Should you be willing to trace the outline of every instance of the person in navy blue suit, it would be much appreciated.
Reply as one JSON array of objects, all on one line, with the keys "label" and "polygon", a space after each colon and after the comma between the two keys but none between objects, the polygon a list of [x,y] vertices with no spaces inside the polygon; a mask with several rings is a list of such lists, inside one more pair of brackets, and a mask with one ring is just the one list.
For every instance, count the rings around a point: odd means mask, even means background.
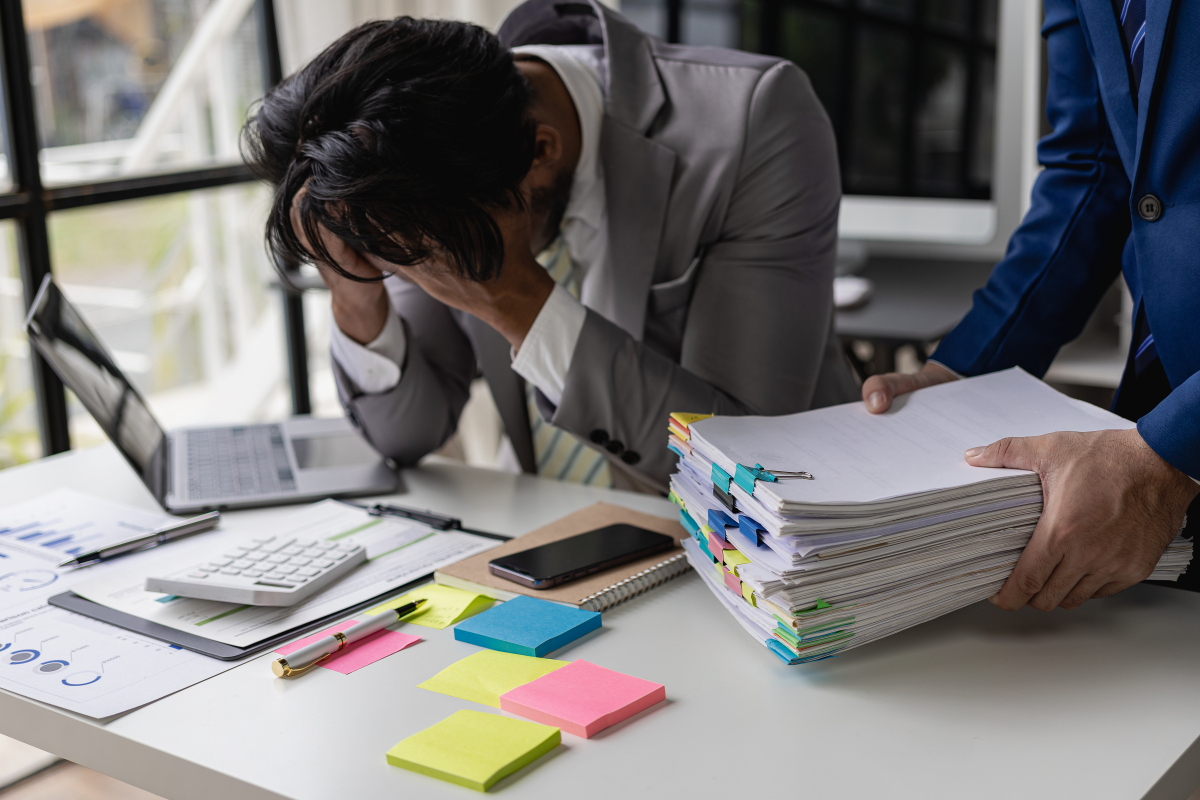
[{"label": "person in navy blue suit", "polygon": [[972,308],[918,375],[874,375],[863,384],[864,403],[875,414],[887,409],[896,395],[953,379],[1018,366],[1043,376],[1061,346],[1077,336],[1120,270],[1131,290],[1136,310],[1134,337],[1113,410],[1137,423],[1136,429],[1007,439],[966,451],[967,462],[975,466],[1020,468],[1038,471],[1044,486],[1044,513],[1014,572],[991,602],[1003,608],[1075,608],[1090,598],[1110,596],[1147,577],[1200,491],[1200,194],[1200,2],[1178,0],[1045,0],[1049,74],[1046,111],[1054,131],[1039,142],[1038,159],[1045,168],[1033,187],[1031,207],[985,287],[976,292]]}]

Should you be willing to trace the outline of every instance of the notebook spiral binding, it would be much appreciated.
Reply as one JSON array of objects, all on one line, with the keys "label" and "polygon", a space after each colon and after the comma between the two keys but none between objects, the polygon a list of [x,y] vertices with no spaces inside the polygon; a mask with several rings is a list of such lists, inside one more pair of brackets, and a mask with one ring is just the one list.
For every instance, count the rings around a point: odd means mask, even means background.
[{"label": "notebook spiral binding", "polygon": [[658,563],[634,575],[589,596],[582,601],[579,607],[584,610],[602,612],[682,574],[691,568],[685,554],[681,553]]}]

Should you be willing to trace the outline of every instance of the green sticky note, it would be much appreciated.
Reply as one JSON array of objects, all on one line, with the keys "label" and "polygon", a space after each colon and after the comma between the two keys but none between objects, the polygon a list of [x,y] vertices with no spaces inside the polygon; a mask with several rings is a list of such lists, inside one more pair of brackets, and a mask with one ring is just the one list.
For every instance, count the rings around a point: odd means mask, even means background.
[{"label": "green sticky note", "polygon": [[568,662],[485,649],[456,662],[422,683],[417,687],[499,708],[501,695],[565,666]]},{"label": "green sticky note", "polygon": [[750,559],[739,551],[735,549],[733,550],[726,550],[724,554],[724,562],[727,567],[735,566],[750,563]]},{"label": "green sticky note", "polygon": [[560,744],[561,734],[559,728],[472,710],[460,710],[444,720],[396,744],[386,755],[389,764],[480,791],[485,791],[501,779],[531,763]]},{"label": "green sticky note", "polygon": [[422,587],[365,612],[368,615],[375,615],[385,610],[397,608],[416,599],[426,599],[427,603],[417,612],[404,618],[404,622],[436,629],[442,629],[488,609],[496,601],[483,595],[435,584]]}]

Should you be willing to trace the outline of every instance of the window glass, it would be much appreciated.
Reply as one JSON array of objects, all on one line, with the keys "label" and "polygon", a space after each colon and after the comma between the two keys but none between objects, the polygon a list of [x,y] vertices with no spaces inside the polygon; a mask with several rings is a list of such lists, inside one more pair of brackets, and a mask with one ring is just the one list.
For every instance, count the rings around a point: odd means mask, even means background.
[{"label": "window glass", "polygon": [[[222,422],[246,422],[282,418],[290,411],[281,306],[263,247],[262,234],[268,199],[265,187],[249,184],[54,212],[48,220],[56,280],[81,313],[165,427]],[[103,434],[81,405],[69,398],[72,445],[78,447],[105,441]]]},{"label": "window glass", "polygon": [[855,132],[849,146],[850,153],[845,191],[849,193],[872,194],[894,194],[901,190],[904,133],[905,79],[904,65],[908,63],[910,42],[904,35],[887,29],[863,26],[859,29],[857,37],[857,83],[852,101]]},{"label": "window glass", "polygon": [[859,0],[860,7],[865,10],[899,18],[907,18],[911,16],[915,0]]},{"label": "window glass", "polygon": [[694,45],[736,48],[740,45],[739,18],[739,10],[734,0],[685,0],[681,21],[682,37],[684,41]]},{"label": "window glass", "polygon": [[969,177],[973,196],[985,195],[992,183],[993,175],[995,112],[995,88],[996,82],[994,57],[987,56],[980,58],[977,78],[975,116],[972,125],[975,139],[969,166]]},{"label": "window glass", "polygon": [[667,10],[665,0],[624,0],[620,5],[620,13],[626,17],[640,29],[662,39],[667,39]]},{"label": "window glass", "polygon": [[24,1],[24,9],[40,135],[44,184],[57,185],[239,161],[236,138],[249,104],[263,94],[258,25],[252,2],[212,2],[204,0],[79,0],[70,2]]},{"label": "window glass", "polygon": [[42,455],[38,427],[38,419],[32,380],[32,370],[29,343],[23,329],[24,303],[15,245],[15,224],[10,220],[0,221],[0,469],[38,458]]},{"label": "window glass", "polygon": [[969,31],[972,0],[925,0],[923,11],[927,21],[937,28],[965,34]]},{"label": "window glass", "polygon": [[959,49],[947,45],[927,44],[921,54],[919,100],[916,119],[915,146],[915,177],[917,194],[932,196],[952,196],[958,194],[962,179],[964,144],[963,126],[967,93],[967,74],[966,59]]}]

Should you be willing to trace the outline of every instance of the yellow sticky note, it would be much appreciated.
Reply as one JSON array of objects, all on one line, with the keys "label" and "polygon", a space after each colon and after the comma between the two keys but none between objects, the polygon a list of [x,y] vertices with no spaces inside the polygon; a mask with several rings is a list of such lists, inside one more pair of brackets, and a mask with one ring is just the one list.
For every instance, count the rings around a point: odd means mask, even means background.
[{"label": "yellow sticky note", "polygon": [[560,744],[561,734],[558,728],[522,720],[470,710],[460,710],[444,720],[401,741],[387,752],[386,757],[389,764],[480,791],[485,791],[501,779],[531,763]]},{"label": "yellow sticky note", "polygon": [[712,417],[712,414],[680,412],[673,412],[669,416],[685,427],[698,421]]},{"label": "yellow sticky note", "polygon": [[442,629],[488,609],[495,602],[492,598],[436,584],[429,584],[365,612],[368,615],[375,615],[385,610],[397,608],[416,599],[423,598],[428,601],[419,611],[404,618],[405,622],[436,629]]},{"label": "yellow sticky note", "polygon": [[753,591],[749,585],[743,582],[741,585],[741,592],[744,599],[753,606],[757,607],[757,605],[754,598]]},{"label": "yellow sticky note", "polygon": [[750,563],[750,559],[739,551],[735,549],[725,551],[724,558],[724,562],[727,567],[740,565]]},{"label": "yellow sticky note", "polygon": [[454,663],[418,686],[425,689],[499,708],[501,695],[565,666],[568,662],[485,649]]}]

